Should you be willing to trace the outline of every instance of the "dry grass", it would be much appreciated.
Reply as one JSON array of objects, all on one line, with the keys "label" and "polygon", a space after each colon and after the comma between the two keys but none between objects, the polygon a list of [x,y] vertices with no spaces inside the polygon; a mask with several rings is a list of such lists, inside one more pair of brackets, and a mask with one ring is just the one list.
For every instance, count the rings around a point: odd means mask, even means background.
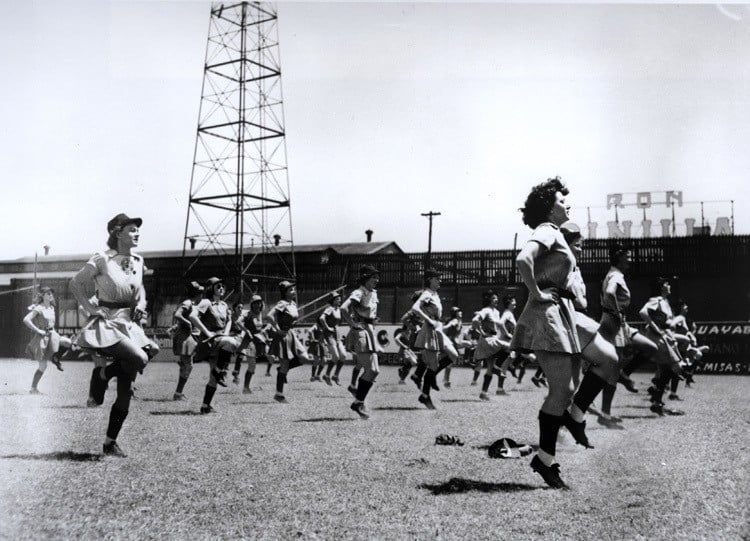
[{"label": "dry grass", "polygon": [[[372,420],[360,421],[348,407],[352,399],[344,388],[309,382],[308,368],[295,369],[290,378],[288,406],[272,402],[273,378],[256,377],[253,395],[241,395],[237,386],[218,392],[215,401],[219,414],[197,416],[208,367],[198,364],[186,390],[191,402],[170,402],[178,369],[174,363],[154,363],[138,381],[139,394],[119,440],[129,459],[100,458],[101,442],[114,391],[109,391],[104,408],[84,408],[90,363],[67,363],[64,374],[50,368],[40,384],[45,396],[26,395],[35,364],[28,361],[0,361],[0,537],[9,539],[72,538],[97,539],[189,538],[318,539],[468,538],[473,539],[737,539],[748,535],[748,380],[742,377],[701,376],[695,389],[683,390],[685,417],[654,418],[642,396],[619,391],[614,412],[625,417],[625,430],[606,430],[590,418],[590,438],[597,449],[576,448],[566,434],[558,449],[564,478],[574,489],[569,492],[549,491],[528,466],[528,459],[490,460],[482,447],[502,436],[534,444],[537,410],[544,394],[527,380],[507,396],[480,403],[468,370],[454,370],[454,388],[437,393],[438,412],[425,411],[417,402],[414,385],[398,386],[394,368],[385,368],[371,396]],[[455,434],[467,444],[462,447],[433,445],[439,433]]]}]

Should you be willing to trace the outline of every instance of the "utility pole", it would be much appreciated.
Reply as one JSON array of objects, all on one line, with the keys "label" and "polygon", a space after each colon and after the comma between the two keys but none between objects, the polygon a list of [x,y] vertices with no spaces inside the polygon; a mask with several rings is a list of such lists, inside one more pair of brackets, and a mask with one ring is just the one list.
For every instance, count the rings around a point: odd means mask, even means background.
[{"label": "utility pole", "polygon": [[430,211],[426,213],[421,213],[421,216],[427,217],[429,221],[428,244],[427,261],[427,265],[430,264],[432,248],[432,231],[433,217],[442,215],[440,214],[442,213]]}]

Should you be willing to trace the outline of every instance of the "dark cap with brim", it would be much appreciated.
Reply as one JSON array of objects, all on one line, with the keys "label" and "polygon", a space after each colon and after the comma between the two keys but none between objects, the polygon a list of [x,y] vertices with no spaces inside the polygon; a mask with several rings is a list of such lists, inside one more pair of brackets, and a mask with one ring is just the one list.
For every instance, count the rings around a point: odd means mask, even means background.
[{"label": "dark cap with brim", "polygon": [[110,220],[107,225],[107,230],[110,234],[115,228],[122,227],[128,224],[133,223],[139,227],[141,227],[143,220],[139,217],[134,217],[132,218],[123,213],[120,213]]}]

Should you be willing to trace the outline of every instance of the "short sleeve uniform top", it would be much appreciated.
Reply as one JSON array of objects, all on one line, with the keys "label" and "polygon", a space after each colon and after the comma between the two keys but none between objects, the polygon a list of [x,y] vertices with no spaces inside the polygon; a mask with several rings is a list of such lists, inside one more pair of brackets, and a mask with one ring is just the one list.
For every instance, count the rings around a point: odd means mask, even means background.
[{"label": "short sleeve uniform top", "polygon": [[30,310],[34,315],[32,321],[36,327],[44,331],[50,331],[54,330],[55,324],[55,311],[53,306],[47,307],[41,303],[37,305],[33,305]]},{"label": "short sleeve uniform top", "polygon": [[119,254],[114,250],[95,253],[86,264],[96,269],[95,284],[98,299],[105,302],[116,303],[130,303],[134,305],[139,301],[140,288],[143,282],[143,276],[146,269],[142,256],[132,253],[128,255]]},{"label": "short sleeve uniform top", "polygon": [[323,318],[326,324],[329,328],[333,329],[333,333],[324,328],[323,327],[323,332],[326,337],[332,334],[335,334],[337,327],[341,320],[341,312],[339,308],[332,306],[328,306],[323,312],[321,317]]},{"label": "short sleeve uniform top", "polygon": [[222,300],[214,301],[207,299],[203,299],[196,307],[200,320],[209,331],[214,333],[223,331],[231,316],[231,312],[226,302]]},{"label": "short sleeve uniform top", "polygon": [[368,290],[365,286],[361,286],[350,293],[349,300],[354,301],[352,305],[353,310],[352,315],[353,320],[357,323],[363,324],[372,323],[377,316],[377,310],[379,301],[376,290]]},{"label": "short sleeve uniform top", "polygon": [[290,330],[299,317],[299,313],[297,305],[295,301],[279,300],[274,308],[276,322],[282,332],[286,332]]},{"label": "short sleeve uniform top", "polygon": [[631,294],[625,280],[624,273],[615,267],[611,267],[603,280],[602,289],[603,293],[608,290],[611,284],[616,284],[616,290],[615,297],[617,302],[616,306],[611,297],[602,294],[601,299],[601,305],[603,310],[618,313],[624,313],[630,305],[631,299]]}]

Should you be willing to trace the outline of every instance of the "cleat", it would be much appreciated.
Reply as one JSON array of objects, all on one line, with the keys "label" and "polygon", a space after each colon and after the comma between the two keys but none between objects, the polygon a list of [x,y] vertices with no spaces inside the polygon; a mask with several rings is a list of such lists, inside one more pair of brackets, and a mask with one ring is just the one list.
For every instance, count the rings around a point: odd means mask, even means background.
[{"label": "cleat", "polygon": [[412,379],[410,380],[414,382],[418,389],[421,389],[422,385],[422,379],[415,375],[413,375],[409,378]]},{"label": "cleat", "polygon": [[201,406],[200,411],[201,414],[206,414],[215,413],[218,411],[210,405],[205,405],[205,404]]},{"label": "cleat", "polygon": [[636,386],[634,381],[630,378],[622,374],[621,374],[618,380],[618,384],[619,383],[625,387],[629,392],[634,393],[638,393],[639,391]]},{"label": "cleat", "polygon": [[451,388],[451,382],[449,381],[444,381],[443,384],[445,388]]},{"label": "cleat", "polygon": [[328,385],[331,386],[333,385],[331,378],[329,375],[326,375],[322,376],[323,381]]},{"label": "cleat", "polygon": [[362,402],[353,402],[349,408],[354,411],[363,419],[369,419],[370,415],[366,408],[365,404]]},{"label": "cleat", "polygon": [[331,381],[335,383],[336,385],[340,386],[340,381],[338,376],[335,375],[331,377]]},{"label": "cleat", "polygon": [[358,388],[351,384],[350,384],[347,389],[352,395],[356,397],[357,389]]},{"label": "cleat", "polygon": [[440,389],[437,384],[437,382],[435,378],[434,377],[431,381],[430,385],[431,389],[436,391],[440,391]]},{"label": "cleat", "polygon": [[242,393],[245,394],[252,394],[252,392],[250,388],[248,387],[244,387]]},{"label": "cleat", "polygon": [[315,376],[311,376],[310,378],[310,382],[314,382],[316,381],[316,377]]},{"label": "cleat", "polygon": [[598,424],[602,425],[609,429],[623,429],[622,425],[615,421],[613,417],[609,416],[598,416],[597,419]]},{"label": "cleat", "polygon": [[531,379],[532,383],[537,387],[540,387],[540,379],[535,377],[536,376],[532,376]]},{"label": "cleat", "polygon": [[400,379],[398,382],[399,385],[406,385],[406,381],[404,379]]},{"label": "cleat", "polygon": [[240,384],[240,380],[238,376],[234,376],[233,379],[232,383],[235,385],[239,385]]},{"label": "cleat", "polygon": [[284,395],[279,393],[275,393],[273,399],[274,397],[274,400],[280,403],[288,403],[288,402]]},{"label": "cleat", "polygon": [[120,448],[116,441],[114,441],[108,444],[107,443],[103,444],[103,455],[117,457],[122,458],[126,458],[127,454]]},{"label": "cleat", "polygon": [[29,392],[29,394],[34,395],[42,395],[42,393],[36,388],[31,388]]},{"label": "cleat", "polygon": [[496,391],[496,395],[500,396],[509,394],[508,393],[508,392],[503,389],[497,389]]},{"label": "cleat", "polygon": [[679,401],[683,401],[683,399],[679,397],[680,396],[675,393],[670,393],[668,397],[669,400]]},{"label": "cleat", "polygon": [[593,449],[594,447],[589,441],[585,432],[586,425],[586,421],[579,422],[575,421],[567,410],[563,413],[563,426],[566,427],[573,437],[577,444],[581,445],[588,449]]},{"label": "cleat", "polygon": [[98,404],[94,398],[90,397],[88,397],[86,405],[88,407],[97,407],[101,404]]},{"label": "cleat", "polygon": [[477,381],[472,381],[470,384],[470,386],[475,386],[477,385]]},{"label": "cleat", "polygon": [[223,387],[227,387],[227,383],[225,381],[226,372],[215,370],[212,370],[211,374],[214,378],[216,380],[217,384]]},{"label": "cleat", "polygon": [[64,371],[61,363],[59,358],[53,358],[51,361],[57,369],[58,370],[60,371]]},{"label": "cleat", "polygon": [[480,400],[487,401],[491,400],[487,392],[482,391],[479,395]]},{"label": "cleat", "polygon": [[427,409],[434,410],[436,409],[430,397],[423,394],[419,396],[418,401],[427,407]]},{"label": "cleat", "polygon": [[685,415],[685,412],[681,410],[673,409],[664,407],[664,413],[671,416],[680,416]]},{"label": "cleat", "polygon": [[659,402],[654,402],[650,407],[650,411],[654,412],[660,416],[664,416],[665,413],[663,404]]},{"label": "cleat", "polygon": [[537,473],[541,475],[547,485],[553,488],[566,490],[570,489],[560,477],[560,468],[559,464],[554,464],[550,466],[546,466],[536,454],[529,465]]},{"label": "cleat", "polygon": [[173,400],[176,401],[186,401],[187,399],[183,393],[179,393],[175,392],[173,395]]}]

